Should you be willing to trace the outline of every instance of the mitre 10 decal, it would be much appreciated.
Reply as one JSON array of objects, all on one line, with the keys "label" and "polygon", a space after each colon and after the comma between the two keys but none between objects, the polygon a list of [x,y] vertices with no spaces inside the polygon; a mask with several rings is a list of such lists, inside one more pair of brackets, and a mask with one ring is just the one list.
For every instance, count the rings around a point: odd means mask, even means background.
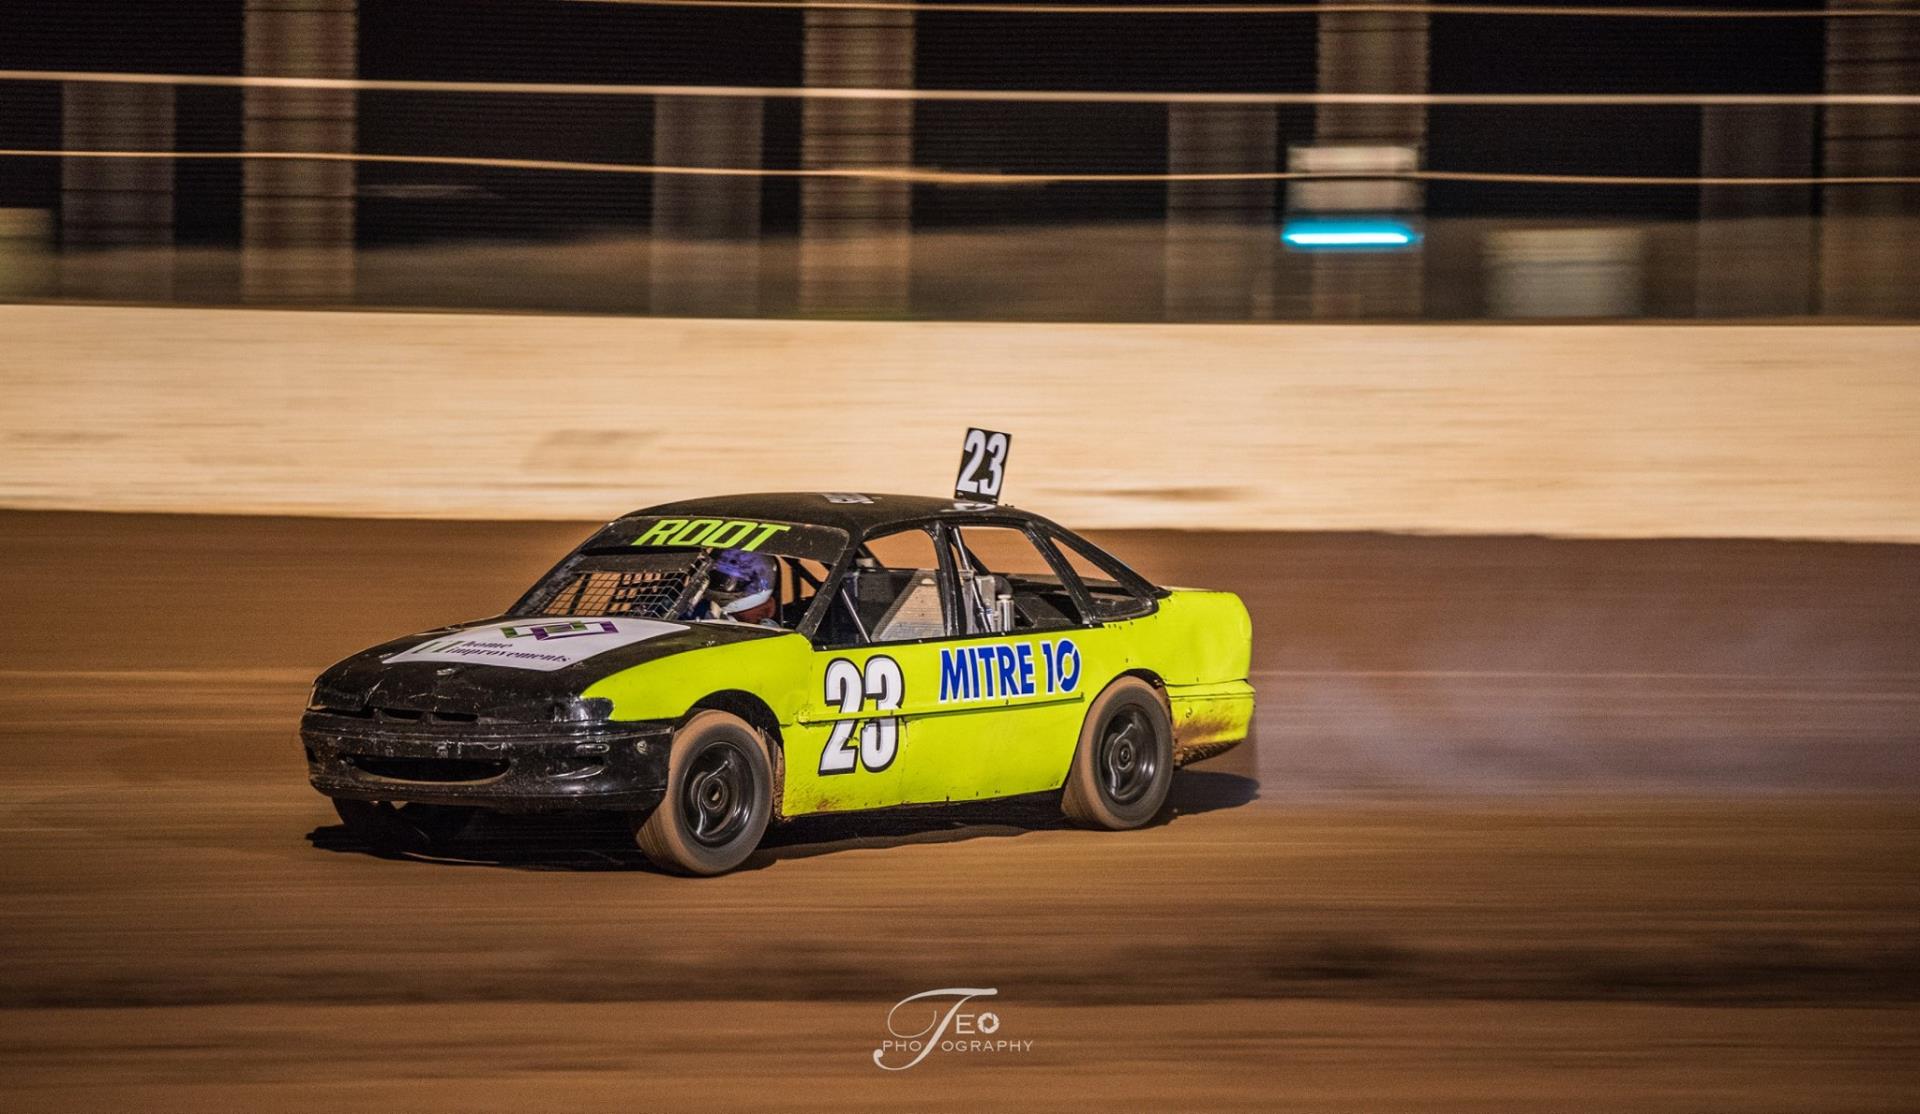
[{"label": "mitre 10 decal", "polygon": [[1082,672],[1081,653],[1071,638],[1005,644],[941,648],[939,703],[1044,695],[1064,695],[1076,691]]}]

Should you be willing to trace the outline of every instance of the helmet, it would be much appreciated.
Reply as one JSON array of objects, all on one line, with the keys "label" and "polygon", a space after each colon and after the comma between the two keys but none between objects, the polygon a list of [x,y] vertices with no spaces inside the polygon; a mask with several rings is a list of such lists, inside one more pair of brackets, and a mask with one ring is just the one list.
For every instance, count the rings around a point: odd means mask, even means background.
[{"label": "helmet", "polygon": [[760,606],[771,599],[778,580],[777,562],[774,556],[729,548],[718,553],[709,571],[709,583],[706,597],[718,613],[730,615]]}]

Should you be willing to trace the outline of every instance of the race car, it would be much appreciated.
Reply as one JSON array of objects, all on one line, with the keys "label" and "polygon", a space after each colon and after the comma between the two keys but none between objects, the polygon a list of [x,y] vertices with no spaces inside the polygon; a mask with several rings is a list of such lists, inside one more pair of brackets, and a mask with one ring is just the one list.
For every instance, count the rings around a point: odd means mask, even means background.
[{"label": "race car", "polygon": [[399,638],[347,658],[319,676],[300,727],[312,786],[331,799],[347,827],[379,843],[440,845],[477,811],[614,810],[631,816],[638,846],[655,865],[680,874],[713,875],[733,869],[755,850],[769,824],[796,816],[1057,792],[1066,817],[1091,828],[1135,829],[1162,811],[1176,767],[1220,752],[1245,739],[1253,710],[1248,612],[1232,593],[1157,587],[1092,543],[1038,515],[984,500],[963,485],[958,499],[854,493],[753,494],[670,503],[621,516],[586,539],[499,617]]}]

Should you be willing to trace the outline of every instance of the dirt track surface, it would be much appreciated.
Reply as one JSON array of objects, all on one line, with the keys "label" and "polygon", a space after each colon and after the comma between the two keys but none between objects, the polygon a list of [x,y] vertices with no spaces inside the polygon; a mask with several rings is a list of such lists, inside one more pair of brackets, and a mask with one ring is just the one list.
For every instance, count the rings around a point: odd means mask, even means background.
[{"label": "dirt track surface", "polygon": [[[613,825],[483,823],[457,862],[375,858],[351,842],[305,784],[292,729],[308,678],[331,659],[385,635],[497,610],[582,527],[4,514],[0,532],[8,623],[0,644],[0,1100],[4,1108],[748,1109],[1388,1108],[1909,1109],[1920,1079],[1919,950],[1920,587],[1914,549],[1867,546],[1147,535],[1106,539],[1155,578],[1239,589],[1255,611],[1259,744],[1184,774],[1167,823],[1123,836],[1066,830],[1045,803],[799,822],[736,876],[696,883],[652,874]],[[870,1063],[895,999],[938,986],[995,987],[1003,1036],[1035,1042],[1023,1053],[941,1054],[899,1075]]]}]

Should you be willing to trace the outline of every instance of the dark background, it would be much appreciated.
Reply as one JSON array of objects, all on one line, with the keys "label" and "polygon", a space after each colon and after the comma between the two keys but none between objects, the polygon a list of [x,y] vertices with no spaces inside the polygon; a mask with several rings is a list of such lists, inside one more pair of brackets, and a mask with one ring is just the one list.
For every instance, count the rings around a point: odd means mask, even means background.
[{"label": "dark background", "polygon": [[[365,78],[799,86],[803,16],[796,10],[685,9],[523,0],[362,0],[358,67]],[[1313,16],[1047,15],[921,12],[917,23],[916,84],[925,88],[1193,91],[1311,91],[1317,82]],[[1820,92],[1826,21],[1817,19],[1705,20],[1447,15],[1430,19],[1430,87],[1433,92]],[[442,238],[571,236],[593,229],[646,229],[650,196],[645,179],[470,168],[363,166],[359,239],[369,245]],[[363,151],[646,162],[652,154],[652,106],[647,98],[559,98],[361,93],[360,144]],[[1691,176],[1700,172],[1699,108],[1455,108],[1430,109],[1427,166],[1437,169]],[[160,5],[129,0],[0,5],[0,68],[239,74],[242,8],[236,0]],[[1165,171],[1165,108],[1156,106],[936,103],[916,106],[916,165],[1034,172]],[[1153,219],[1165,214],[1165,187],[1149,183],[990,190],[918,187],[912,204],[915,227]],[[1441,183],[1428,187],[1428,211],[1434,218],[1577,215],[1693,219],[1699,208],[1698,190]],[[240,172],[234,164],[207,161],[178,167],[177,228],[182,242],[237,243]],[[0,83],[0,144],[58,147],[59,91],[53,83]],[[186,88],[179,95],[181,149],[236,149],[241,141],[238,92]],[[59,201],[58,161],[0,159],[0,207],[54,207]],[[767,105],[764,165],[798,165],[798,104],[776,99]],[[790,233],[797,222],[797,185],[777,178],[763,183],[763,229]],[[1279,147],[1313,140],[1311,108],[1282,108]],[[431,199],[392,197],[383,186],[459,186]],[[1742,7],[1805,8],[1805,0],[1744,0]]]}]

